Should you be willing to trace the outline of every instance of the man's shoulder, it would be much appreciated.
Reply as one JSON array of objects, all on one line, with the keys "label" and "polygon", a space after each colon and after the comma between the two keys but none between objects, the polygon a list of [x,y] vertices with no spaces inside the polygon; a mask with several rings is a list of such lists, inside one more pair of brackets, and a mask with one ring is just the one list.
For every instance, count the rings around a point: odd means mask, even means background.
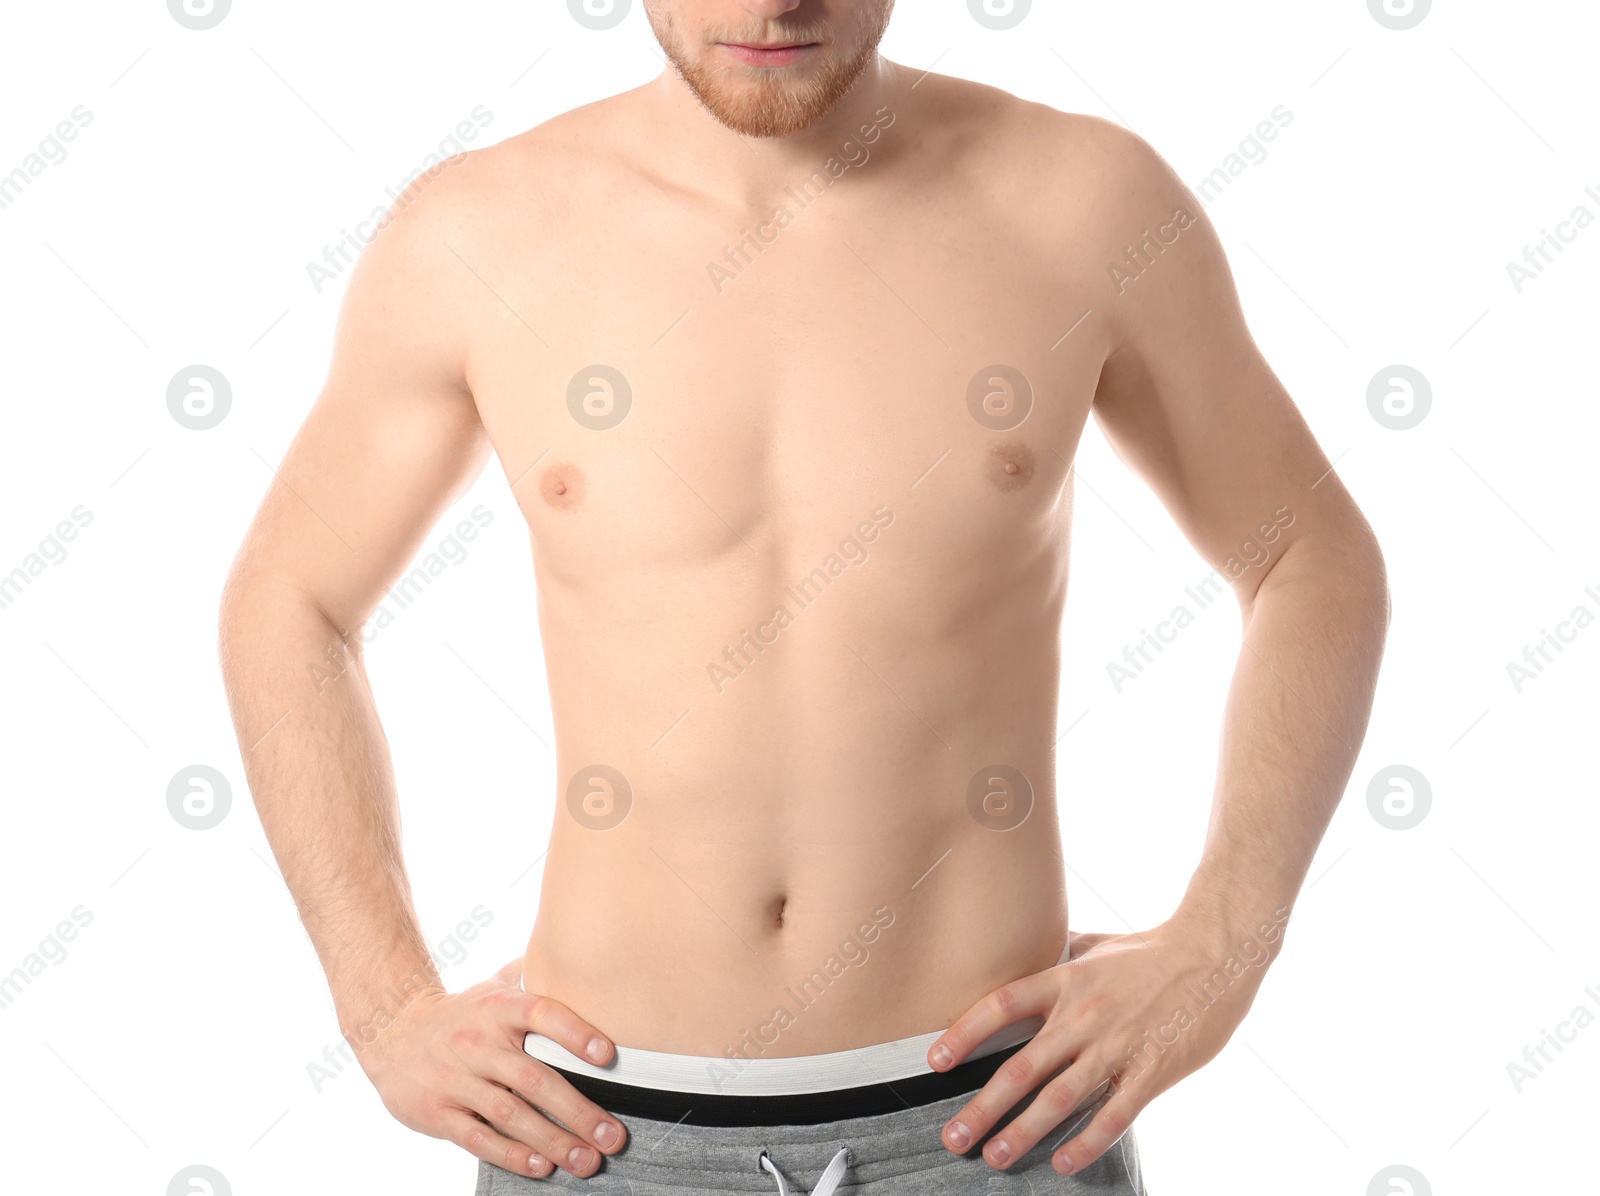
[{"label": "man's shoulder", "polygon": [[622,109],[630,100],[627,92],[562,112],[493,144],[470,149],[424,171],[405,188],[392,206],[390,223],[415,225],[434,234],[493,221],[496,216],[516,217],[519,223],[544,216],[557,216],[561,207],[582,206],[582,191],[606,188],[608,177],[625,169],[622,157],[614,151],[612,134]]},{"label": "man's shoulder", "polygon": [[943,142],[951,165],[959,167],[964,178],[979,180],[994,199],[1051,241],[1057,233],[1079,242],[1098,233],[1121,236],[1130,220],[1142,221],[1187,199],[1187,191],[1164,159],[1142,136],[1114,121],[1020,97],[997,87],[946,76],[929,76],[916,90],[934,84],[924,102],[928,121],[946,130]]},{"label": "man's shoulder", "polygon": [[1094,169],[1101,172],[1135,176],[1142,172],[1154,172],[1161,160],[1149,143],[1125,126],[1094,115],[1061,109],[1040,101],[1027,99],[993,85],[931,73],[915,81],[915,91],[928,90],[924,100],[929,116],[959,133],[967,144],[985,143],[998,154],[1015,154],[1019,163],[1057,164],[1077,170]]}]

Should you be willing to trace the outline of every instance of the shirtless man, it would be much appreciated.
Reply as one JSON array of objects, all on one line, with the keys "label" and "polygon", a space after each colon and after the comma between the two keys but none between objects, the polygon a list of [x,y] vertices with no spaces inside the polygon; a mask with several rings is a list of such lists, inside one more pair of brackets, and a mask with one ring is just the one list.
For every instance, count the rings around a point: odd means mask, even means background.
[{"label": "shirtless man", "polygon": [[[671,66],[652,82],[471,154],[407,194],[350,279],[329,377],[239,553],[222,608],[224,670],[253,796],[366,1072],[397,1119],[481,1158],[479,1193],[533,1192],[536,1179],[600,1193],[803,1190],[884,1196],[1000,1190],[1143,1192],[1130,1124],[1148,1101],[1217,1054],[1247,1011],[1350,770],[1367,721],[1389,611],[1383,562],[1371,531],[1248,334],[1218,239],[1195,199],[1149,146],[1122,128],[886,61],[876,53],[893,0],[646,0]],[[558,805],[528,952],[487,983],[450,995],[428,962],[402,861],[394,777],[360,655],[362,623],[492,453],[529,525],[556,736]],[[1090,413],[1238,597],[1244,637],[1228,700],[1210,828],[1198,868],[1171,918],[1138,934],[1070,936],[1053,779],[1075,449]],[[348,661],[336,682],[317,669],[332,650]]]}]

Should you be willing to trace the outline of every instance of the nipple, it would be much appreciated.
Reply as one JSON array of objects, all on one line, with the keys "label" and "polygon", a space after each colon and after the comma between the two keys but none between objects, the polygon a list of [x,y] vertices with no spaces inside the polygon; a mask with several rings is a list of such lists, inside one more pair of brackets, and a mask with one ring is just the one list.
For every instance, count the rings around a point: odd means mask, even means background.
[{"label": "nipple", "polygon": [[549,506],[561,511],[571,511],[578,507],[583,496],[583,476],[576,466],[568,463],[559,463],[552,466],[543,474],[540,484],[541,496]]},{"label": "nipple", "polygon": [[1034,458],[1032,450],[1025,442],[1011,441],[990,447],[984,471],[987,480],[999,490],[1005,492],[1013,492],[1025,488],[1030,482],[1034,472]]}]

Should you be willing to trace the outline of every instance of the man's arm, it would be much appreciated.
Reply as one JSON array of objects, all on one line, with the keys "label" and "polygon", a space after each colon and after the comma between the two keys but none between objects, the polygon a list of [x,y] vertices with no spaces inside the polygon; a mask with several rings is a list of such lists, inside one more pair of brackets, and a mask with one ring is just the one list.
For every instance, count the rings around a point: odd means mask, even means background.
[{"label": "man's arm", "polygon": [[1243,618],[1243,641],[1226,708],[1211,823],[1201,865],[1181,906],[1190,915],[1213,920],[1225,931],[1246,934],[1293,902],[1355,762],[1368,719],[1389,616],[1385,567],[1373,533],[1248,331],[1222,247],[1200,204],[1149,147],[1125,134],[1133,161],[1119,209],[1142,216],[1125,236],[1135,244],[1145,228],[1168,224],[1173,243],[1109,305],[1117,339],[1104,367],[1094,409],[1112,448],[1154,489],[1192,544],[1233,586]]},{"label": "man's arm", "polygon": [[[1104,166],[1094,220],[1107,264],[1105,305],[1112,340],[1093,407],[1117,454],[1154,489],[1192,544],[1231,584],[1243,614],[1243,642],[1227,702],[1209,831],[1199,866],[1174,917],[1144,935],[1076,936],[1069,963],[996,991],[958,1021],[929,1054],[935,1067],[951,1067],[990,1032],[1027,1016],[1046,1014],[1047,1025],[946,1128],[946,1143],[965,1150],[1035,1086],[1072,1061],[1039,1098],[985,1147],[985,1158],[998,1167],[1016,1160],[1110,1078],[1113,1092],[1084,1130],[1054,1154],[1057,1170],[1076,1171],[1104,1153],[1153,1097],[1217,1055],[1247,1011],[1267,965],[1281,948],[1283,926],[1346,783],[1367,723],[1389,616],[1384,564],[1373,534],[1248,332],[1223,250],[1198,201],[1149,146],[1124,130],[1097,122],[1091,138]],[[1221,970],[1226,993],[1213,1004],[1197,1009],[1190,994]]]},{"label": "man's arm", "polygon": [[557,1003],[521,992],[515,968],[457,997],[446,996],[421,935],[402,858],[394,775],[362,658],[362,626],[441,514],[482,469],[489,447],[465,379],[462,329],[474,308],[476,282],[446,248],[459,202],[447,176],[409,192],[352,273],[325,387],[285,456],[229,575],[221,610],[221,652],[224,676],[250,788],[269,840],[330,983],[340,1025],[391,1112],[412,1128],[454,1141],[478,1156],[521,1174],[547,1175],[553,1163],[589,1175],[600,1161],[580,1138],[553,1125],[514,1095],[533,1096],[591,1143],[612,1152],[622,1144],[622,1129],[521,1050],[522,1033],[537,1028],[578,1054],[605,1061],[612,1051],[606,1038]]}]

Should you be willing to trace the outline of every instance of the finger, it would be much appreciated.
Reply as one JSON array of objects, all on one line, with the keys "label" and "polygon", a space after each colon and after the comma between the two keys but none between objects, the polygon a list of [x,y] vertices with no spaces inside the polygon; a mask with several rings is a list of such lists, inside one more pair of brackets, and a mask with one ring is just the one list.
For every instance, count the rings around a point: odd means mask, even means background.
[{"label": "finger", "polygon": [[626,1138],[625,1129],[619,1121],[584,1097],[558,1072],[523,1052],[515,1051],[497,1051],[481,1068],[482,1075],[521,1096],[528,1104],[552,1114],[573,1132],[608,1154],[620,1149]]},{"label": "finger", "polygon": [[482,1160],[514,1173],[540,1178],[548,1175],[555,1169],[550,1161],[524,1144],[507,1138],[485,1123],[464,1110],[452,1109],[441,1118],[442,1136]]},{"label": "finger", "polygon": [[1086,1128],[1055,1151],[1052,1161],[1055,1170],[1063,1174],[1071,1174],[1089,1165],[1111,1148],[1129,1128],[1145,1102],[1129,1086],[1114,1086],[1114,1094],[1100,1109]]},{"label": "finger", "polygon": [[505,1136],[529,1147],[550,1161],[578,1176],[586,1176],[598,1168],[601,1156],[597,1150],[573,1134],[541,1116],[517,1095],[499,1086],[473,1076],[468,1079],[459,1093],[451,1093],[468,1111],[476,1114]]},{"label": "finger", "polygon": [[597,1064],[605,1064],[611,1059],[613,1047],[609,1039],[593,1026],[579,1017],[563,1004],[551,998],[534,995],[528,995],[512,1000],[511,1014],[518,1028],[535,1031],[559,1043],[573,1054]]},{"label": "finger", "polygon": [[943,1139],[948,1148],[958,1153],[966,1152],[1030,1091],[1042,1084],[1069,1062],[1065,1048],[1058,1036],[1047,1037],[1042,1033],[1004,1062],[989,1080],[944,1126]]},{"label": "finger", "polygon": [[524,956],[518,956],[510,961],[496,973],[496,979],[508,983],[514,983],[520,987],[525,960]]},{"label": "finger", "polygon": [[959,1018],[930,1048],[927,1060],[936,1071],[945,1071],[961,1062],[975,1046],[1003,1028],[1027,1017],[1039,1015],[1052,1007],[1059,990],[1058,983],[1046,973],[1039,973],[1015,981],[989,993]]},{"label": "finger", "polygon": [[[470,1026],[451,1031],[443,1043],[460,1065],[450,1096],[503,1130],[543,1150],[553,1162],[576,1172],[586,1165],[571,1154],[578,1145],[598,1164],[598,1151],[619,1149],[626,1137],[620,1122],[580,1096],[557,1072],[523,1052],[520,1030],[513,1049],[492,1043],[491,1036]],[[550,1108],[551,1114],[572,1125],[579,1121],[592,1137],[593,1146],[580,1142],[572,1133],[554,1126],[534,1111],[529,1102]]]},{"label": "finger", "polygon": [[1094,1111],[1093,1101],[1107,1085],[1108,1077],[1103,1069],[1095,1069],[1086,1060],[1080,1059],[1047,1084],[1024,1110],[983,1146],[983,1158],[993,1167],[1006,1169],[1065,1122],[1069,1133],[1086,1123]]}]

